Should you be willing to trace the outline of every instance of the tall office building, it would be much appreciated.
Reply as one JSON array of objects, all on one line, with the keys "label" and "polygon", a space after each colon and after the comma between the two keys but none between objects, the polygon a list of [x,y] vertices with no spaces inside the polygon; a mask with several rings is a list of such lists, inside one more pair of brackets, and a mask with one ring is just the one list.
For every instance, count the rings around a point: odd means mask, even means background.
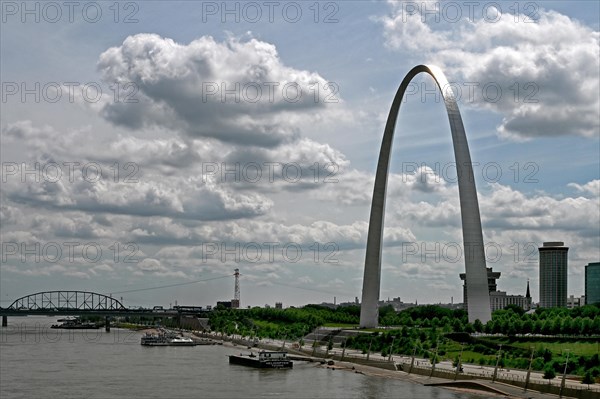
[{"label": "tall office building", "polygon": [[586,304],[591,304],[600,303],[600,262],[596,262],[590,263],[585,267],[585,298]]},{"label": "tall office building", "polygon": [[540,307],[566,307],[567,303],[567,261],[568,247],[565,247],[563,242],[544,242],[542,247],[539,247],[539,279],[540,285],[539,289],[540,295]]}]

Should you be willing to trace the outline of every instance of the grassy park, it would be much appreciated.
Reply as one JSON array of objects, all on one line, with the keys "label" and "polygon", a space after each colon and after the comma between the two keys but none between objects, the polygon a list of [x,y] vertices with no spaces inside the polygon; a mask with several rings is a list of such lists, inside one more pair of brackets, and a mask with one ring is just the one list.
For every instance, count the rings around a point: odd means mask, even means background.
[{"label": "grassy park", "polygon": [[[562,373],[568,356],[567,373],[583,376],[587,373],[594,379],[600,378],[600,335],[600,307],[593,305],[572,309],[559,308],[540,309],[528,314],[518,307],[512,306],[493,312],[492,320],[484,325],[477,320],[469,324],[465,310],[452,310],[432,305],[411,308],[397,313],[392,307],[380,308],[380,329],[361,329],[363,333],[347,339],[346,346],[366,352],[368,348],[385,356],[391,353],[409,355],[416,353],[417,357],[456,360],[462,352],[462,362],[484,365],[500,365],[507,368],[528,369],[530,361],[533,370],[552,370],[557,373]],[[301,308],[275,309],[254,308],[250,309],[216,309],[210,316],[211,327],[215,330],[227,334],[235,334],[259,339],[263,338],[299,340],[318,327],[322,326],[340,329],[357,329],[359,321],[360,306],[340,307],[333,309],[317,305],[308,305]]]}]

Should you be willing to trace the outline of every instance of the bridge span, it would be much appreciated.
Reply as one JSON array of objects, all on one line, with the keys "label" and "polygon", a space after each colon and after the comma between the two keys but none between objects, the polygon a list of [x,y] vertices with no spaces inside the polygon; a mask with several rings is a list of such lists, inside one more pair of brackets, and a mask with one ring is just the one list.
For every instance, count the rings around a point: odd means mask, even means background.
[{"label": "bridge span", "polygon": [[134,309],[125,307],[119,300],[103,294],[84,291],[45,291],[24,296],[15,300],[6,308],[0,308],[0,314],[2,318],[2,328],[8,325],[7,316],[14,316],[42,315],[49,316],[104,316],[106,331],[110,331],[110,321],[112,317],[132,316],[149,317],[175,317],[179,319],[182,315],[204,315],[209,311],[198,307],[182,306],[171,309],[144,309],[138,308]]}]

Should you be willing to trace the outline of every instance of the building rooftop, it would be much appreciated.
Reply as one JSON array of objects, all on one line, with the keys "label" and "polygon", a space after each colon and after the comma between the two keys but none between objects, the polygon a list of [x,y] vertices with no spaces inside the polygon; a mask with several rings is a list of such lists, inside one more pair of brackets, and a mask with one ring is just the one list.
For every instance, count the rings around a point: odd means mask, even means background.
[{"label": "building rooftop", "polygon": [[556,247],[563,248],[567,248],[564,246],[564,242],[560,242],[556,241],[557,242],[544,242],[542,247],[538,248],[541,250],[541,249],[552,248],[558,248]]}]

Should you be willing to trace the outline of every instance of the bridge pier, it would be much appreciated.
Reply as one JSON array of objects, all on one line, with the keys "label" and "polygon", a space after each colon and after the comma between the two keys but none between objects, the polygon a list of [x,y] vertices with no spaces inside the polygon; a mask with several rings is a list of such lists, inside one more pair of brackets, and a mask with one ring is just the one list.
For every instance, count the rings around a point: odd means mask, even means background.
[{"label": "bridge pier", "polygon": [[105,330],[106,332],[110,332],[110,316],[106,316],[105,319]]},{"label": "bridge pier", "polygon": [[8,316],[4,315],[2,317],[2,327],[7,327],[7,317]]}]

